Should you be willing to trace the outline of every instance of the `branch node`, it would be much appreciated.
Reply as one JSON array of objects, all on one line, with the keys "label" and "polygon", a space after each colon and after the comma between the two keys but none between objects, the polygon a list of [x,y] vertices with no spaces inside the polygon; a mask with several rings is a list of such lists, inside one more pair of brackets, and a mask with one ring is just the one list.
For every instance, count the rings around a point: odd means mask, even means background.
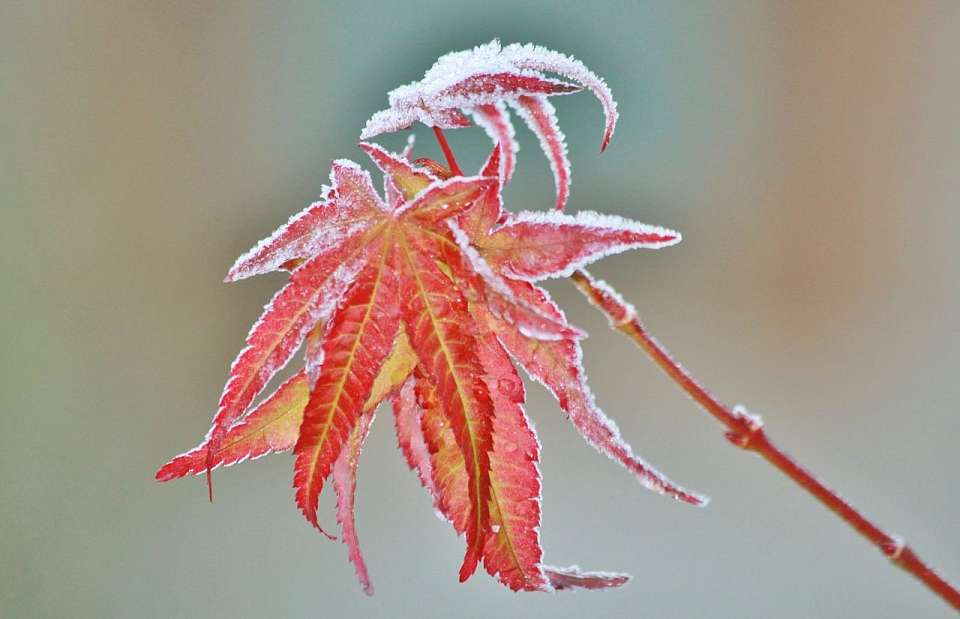
[{"label": "branch node", "polygon": [[761,416],[750,413],[743,405],[735,405],[732,410],[732,414],[733,418],[739,427],[735,430],[731,430],[725,433],[727,440],[738,447],[745,449],[750,449],[753,441],[756,436],[761,433],[764,425]]},{"label": "branch node", "polygon": [[882,551],[892,562],[897,563],[907,546],[905,540],[901,537],[892,533],[890,536],[890,541],[881,542],[880,547]]}]

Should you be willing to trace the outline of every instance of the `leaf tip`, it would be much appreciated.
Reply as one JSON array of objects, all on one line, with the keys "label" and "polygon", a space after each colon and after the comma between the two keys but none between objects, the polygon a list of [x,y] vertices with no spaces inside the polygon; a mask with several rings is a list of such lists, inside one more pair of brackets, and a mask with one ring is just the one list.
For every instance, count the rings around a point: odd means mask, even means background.
[{"label": "leaf tip", "polygon": [[583,572],[578,566],[574,565],[564,568],[544,566],[544,571],[554,591],[573,590],[579,589],[592,590],[616,588],[622,587],[631,581],[633,577],[626,573],[596,572]]},{"label": "leaf tip", "polygon": [[458,578],[460,583],[466,582],[475,572],[478,566],[481,549],[475,544],[468,547],[463,563],[460,569]]},{"label": "leaf tip", "polygon": [[708,496],[689,491],[677,489],[675,492],[670,493],[672,497],[679,501],[698,508],[705,508],[710,502],[710,497]]},{"label": "leaf tip", "polygon": [[167,463],[157,470],[154,476],[155,481],[163,483],[169,481],[178,477],[178,476],[174,474],[172,470],[171,471],[173,462],[172,461]]}]

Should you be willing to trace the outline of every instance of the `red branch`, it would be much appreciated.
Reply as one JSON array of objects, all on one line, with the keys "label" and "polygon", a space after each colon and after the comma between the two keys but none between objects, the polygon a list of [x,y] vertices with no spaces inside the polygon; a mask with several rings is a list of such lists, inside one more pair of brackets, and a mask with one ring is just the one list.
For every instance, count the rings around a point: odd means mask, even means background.
[{"label": "red branch", "polygon": [[462,171],[459,167],[452,151],[448,143],[442,130],[434,125],[433,130],[450,168],[454,175],[461,176],[463,175]]},{"label": "red branch", "polygon": [[703,408],[727,428],[726,436],[735,446],[757,453],[803,488],[877,547],[895,565],[905,570],[920,580],[933,592],[954,608],[960,611],[960,592],[931,568],[898,536],[884,531],[772,442],[764,430],[762,420],[739,406],[731,408],[717,399],[677,362],[643,325],[633,308],[603,282],[595,280],[584,269],[574,273],[571,278],[584,295],[610,318],[612,325],[629,336],[685,391]]}]

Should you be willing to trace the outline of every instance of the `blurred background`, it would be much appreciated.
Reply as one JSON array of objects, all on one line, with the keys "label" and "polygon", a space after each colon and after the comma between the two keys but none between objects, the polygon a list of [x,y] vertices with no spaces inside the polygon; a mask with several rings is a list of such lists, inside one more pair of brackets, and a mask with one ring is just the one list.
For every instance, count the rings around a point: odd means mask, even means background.
[{"label": "blurred background", "polygon": [[[960,579],[960,495],[957,488],[960,380],[960,262],[956,242],[960,188],[960,3],[942,2],[451,2],[414,3],[100,2],[3,2],[0,11],[0,615],[6,617],[779,617],[949,617],[950,610],[772,468],[728,445],[719,429],[563,280],[549,286],[572,320],[590,331],[585,360],[598,401],[640,453],[681,483],[713,496],[709,507],[700,511],[643,491],[627,473],[582,442],[547,393],[531,384],[528,407],[543,444],[545,558],[548,563],[629,572],[637,578],[622,590],[552,595],[511,593],[484,574],[456,583],[463,543],[432,512],[430,500],[399,456],[387,410],[375,425],[361,464],[358,525],[377,595],[362,596],[343,544],[327,542],[303,521],[292,502],[290,455],[279,455],[219,472],[213,506],[200,478],[157,485],[152,474],[168,458],[197,444],[209,425],[228,367],[251,323],[283,279],[279,274],[227,286],[220,281],[234,258],[318,195],[334,157],[364,158],[354,145],[367,116],[386,105],[386,90],[420,77],[438,55],[491,40],[533,42],[573,54],[608,80],[620,104],[621,120],[610,149],[600,157],[601,109],[589,94],[555,99],[574,169],[571,204],[682,230],[684,243],[668,250],[613,256],[593,269],[634,300],[652,330],[719,396],[761,414],[780,443],[954,579]],[[521,126],[518,176],[506,195],[512,209],[551,207],[554,187],[546,160]],[[479,164],[489,145],[479,129],[449,134],[466,167]],[[439,157],[427,130],[419,126],[418,155]],[[330,496],[323,496],[324,523],[334,528]],[[381,142],[398,149],[406,136],[394,134]]]}]

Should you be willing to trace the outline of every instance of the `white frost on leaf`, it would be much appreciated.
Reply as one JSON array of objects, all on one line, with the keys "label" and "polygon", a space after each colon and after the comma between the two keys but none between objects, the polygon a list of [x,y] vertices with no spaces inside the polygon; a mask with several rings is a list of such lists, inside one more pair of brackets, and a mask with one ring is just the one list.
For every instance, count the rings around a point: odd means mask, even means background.
[{"label": "white frost on leaf", "polygon": [[367,123],[361,135],[363,139],[409,127],[414,120],[419,120],[428,126],[465,126],[451,123],[448,111],[495,104],[525,95],[551,95],[568,94],[577,90],[572,85],[549,78],[544,73],[555,73],[572,80],[581,86],[590,89],[601,101],[606,119],[602,148],[607,146],[617,121],[616,104],[606,83],[579,61],[569,56],[531,44],[513,44],[502,47],[497,39],[472,49],[449,53],[439,58],[421,79],[396,88],[388,94],[389,108],[374,114]]},{"label": "white frost on leaf", "polygon": [[412,133],[408,135],[406,144],[402,153],[402,158],[408,161],[412,161],[411,157],[414,150],[416,139],[416,133]]},{"label": "white frost on leaf", "polygon": [[343,543],[347,545],[349,559],[353,564],[364,594],[373,595],[373,588],[365,561],[360,548],[356,524],[355,507],[357,480],[357,470],[361,451],[375,416],[375,409],[362,414],[343,449],[333,465],[331,473],[336,497],[336,517],[341,526]]},{"label": "white frost on leaf", "polygon": [[388,207],[375,189],[370,173],[356,162],[348,159],[338,159],[333,162],[331,173],[331,181],[338,197],[338,206],[342,209],[349,209],[361,212],[365,209],[378,209],[382,211],[389,211]]},{"label": "white frost on leaf", "polygon": [[571,166],[567,154],[567,146],[564,134],[560,130],[556,115],[556,110],[545,96],[525,96],[509,103],[537,137],[544,153],[547,157],[554,177],[556,193],[556,210],[561,211],[565,208],[570,193],[570,174]]},{"label": "white frost on leaf", "polygon": [[[521,211],[511,216],[506,224],[496,229],[494,234],[509,234],[512,229],[521,228],[528,224],[532,226],[579,228],[585,232],[594,231],[624,232],[653,237],[662,237],[664,240],[641,240],[617,242],[605,241],[598,239],[594,242],[584,242],[563,269],[553,271],[544,270],[533,275],[514,272],[508,264],[503,269],[511,278],[524,280],[533,282],[553,278],[566,278],[585,266],[606,257],[634,249],[658,249],[675,245],[683,239],[680,233],[663,227],[636,222],[619,216],[591,211],[580,211],[572,215],[556,211]],[[517,233],[520,238],[535,238],[535,232],[531,234]],[[622,301],[625,306],[629,305],[626,301]]]},{"label": "white frost on leaf", "polygon": [[502,183],[506,184],[512,177],[515,165],[516,157],[520,147],[515,138],[515,130],[507,110],[503,102],[499,101],[493,104],[480,106],[474,109],[468,109],[467,113],[473,117],[475,123],[483,129],[494,144],[499,144],[501,148],[500,167],[500,178]]},{"label": "white frost on leaf", "polygon": [[591,590],[619,587],[628,583],[632,578],[630,574],[601,571],[584,571],[576,565],[565,567],[542,566],[545,573],[552,588],[557,591],[564,590],[584,589]]},{"label": "white frost on leaf", "polygon": [[687,490],[673,482],[662,473],[634,453],[630,445],[622,438],[617,424],[598,407],[588,383],[585,369],[582,362],[583,351],[578,341],[572,340],[545,343],[544,356],[553,360],[545,364],[538,355],[529,355],[527,342],[506,330],[497,327],[497,337],[511,356],[530,378],[544,386],[557,400],[583,439],[598,451],[628,469],[642,486],[653,491],[696,506],[704,506],[709,502],[709,498]]},{"label": "white frost on leaf", "polygon": [[359,137],[364,140],[385,133],[390,133],[409,128],[417,119],[416,114],[409,110],[402,111],[390,108],[376,112],[367,122]]},{"label": "white frost on leaf", "polygon": [[[404,203],[403,205],[396,209],[396,216],[399,217],[408,212],[424,205],[434,199],[446,189],[462,186],[466,187],[479,181],[484,181],[484,177],[474,176],[469,177],[457,176],[446,179],[441,179],[433,182]],[[449,205],[442,205],[444,209]]]},{"label": "white frost on leaf", "polygon": [[453,220],[448,220],[447,224],[452,232],[456,242],[475,274],[479,276],[486,286],[488,308],[500,319],[517,327],[525,336],[541,340],[557,340],[567,337],[582,338],[586,335],[577,328],[544,313],[538,308],[517,297],[505,281],[496,273],[472,245],[466,232]]},{"label": "white frost on leaf", "polygon": [[519,67],[556,73],[579,83],[593,92],[603,107],[605,118],[605,130],[601,145],[601,151],[605,149],[613,135],[618,117],[617,104],[613,97],[612,92],[604,80],[586,67],[582,62],[571,56],[532,44],[512,44],[502,49],[502,55]]},{"label": "white frost on leaf", "polygon": [[345,203],[337,200],[337,193],[333,188],[324,186],[321,199],[291,216],[289,220],[238,258],[230,269],[224,281],[229,283],[280,269],[290,261],[307,258],[328,251],[369,226],[370,221],[363,213],[353,210]]}]

